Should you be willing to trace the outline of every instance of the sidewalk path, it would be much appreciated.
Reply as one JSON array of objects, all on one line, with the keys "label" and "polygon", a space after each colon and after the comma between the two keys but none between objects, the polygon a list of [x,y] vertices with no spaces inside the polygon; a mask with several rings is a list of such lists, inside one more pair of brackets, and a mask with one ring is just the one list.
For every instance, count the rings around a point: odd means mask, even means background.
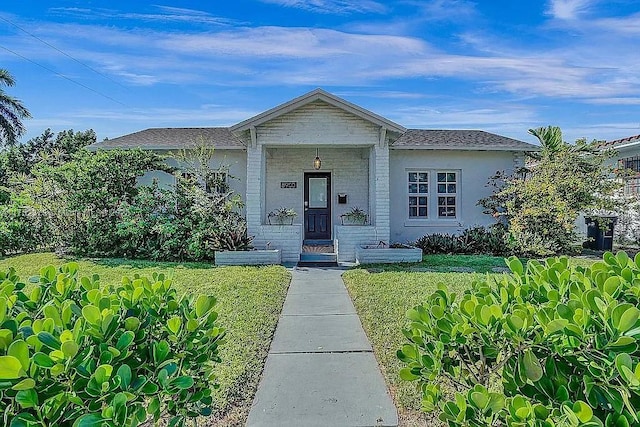
[{"label": "sidewalk path", "polygon": [[379,426],[398,426],[397,413],[389,394],[366,336],[341,278],[342,270],[335,268],[296,268],[266,362],[263,375],[247,421],[248,427]]}]

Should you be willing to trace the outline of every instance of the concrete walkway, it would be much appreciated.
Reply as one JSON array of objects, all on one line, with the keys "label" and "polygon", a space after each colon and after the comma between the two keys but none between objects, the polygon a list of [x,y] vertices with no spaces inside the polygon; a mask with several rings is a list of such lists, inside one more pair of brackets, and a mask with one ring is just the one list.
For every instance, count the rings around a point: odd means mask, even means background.
[{"label": "concrete walkway", "polygon": [[342,270],[334,268],[295,268],[293,272],[293,277],[266,363],[263,375],[247,421],[248,427],[277,426],[310,426],[398,426],[397,412],[390,397],[369,343],[341,278]]}]

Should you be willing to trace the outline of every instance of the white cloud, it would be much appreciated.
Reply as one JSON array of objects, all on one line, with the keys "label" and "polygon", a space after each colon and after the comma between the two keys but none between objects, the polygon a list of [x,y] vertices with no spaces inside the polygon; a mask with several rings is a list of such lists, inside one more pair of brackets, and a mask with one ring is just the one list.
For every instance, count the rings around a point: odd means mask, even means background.
[{"label": "white cloud", "polygon": [[536,121],[536,114],[531,108],[520,106],[510,106],[509,110],[499,105],[494,106],[482,106],[470,109],[450,108],[444,108],[433,106],[422,106],[396,109],[395,120],[407,126],[417,126],[431,128],[456,128],[479,129],[507,125],[520,125]]},{"label": "white cloud", "polygon": [[37,119],[27,120],[28,134],[24,140],[37,136],[48,128],[58,131],[69,128],[84,129],[93,128],[96,132],[100,141],[106,137],[112,138],[146,128],[153,127],[196,127],[229,126],[255,115],[259,111],[248,109],[236,108],[225,105],[202,105],[198,108],[123,108],[111,109],[101,108],[75,109],[71,108],[64,111],[48,111],[44,114],[39,114]]},{"label": "white cloud", "polygon": [[[637,38],[633,33],[633,23],[640,20],[639,14],[621,18],[602,18],[585,21],[579,37],[568,38],[544,48],[534,48],[511,45],[500,38],[480,33],[461,33],[465,46],[454,53],[422,39],[401,35],[367,34],[322,28],[264,26],[260,27],[227,26],[208,31],[181,32],[173,30],[125,29],[112,26],[44,23],[32,27],[35,33],[77,58],[132,86],[151,86],[159,84],[188,84],[242,86],[336,86],[348,88],[379,86],[379,98],[412,98],[416,95],[385,89],[386,82],[397,80],[415,80],[419,83],[436,79],[455,79],[472,84],[472,97],[480,95],[491,97],[506,93],[520,97],[570,98],[592,103],[611,104],[617,99],[628,105],[635,105],[633,99],[640,98],[640,57],[628,54],[635,48]],[[31,59],[69,66],[68,60],[49,48],[29,38],[13,36],[0,36],[0,40]],[[190,16],[208,15],[204,12],[162,6],[158,9],[162,14]],[[614,28],[619,20],[624,35],[617,35],[614,44],[606,32],[593,30],[592,24]],[[429,2],[430,7],[446,9],[444,0]],[[10,58],[0,51],[1,58]],[[575,0],[572,5],[579,9]]]},{"label": "white cloud", "polygon": [[98,19],[120,19],[144,21],[169,22],[182,22],[194,24],[226,25],[235,25],[241,23],[240,21],[215,16],[207,12],[191,9],[181,8],[166,6],[155,6],[159,13],[132,13],[103,8],[97,8],[93,9],[72,7],[55,7],[48,10],[55,15],[72,16],[77,19],[87,20]]},{"label": "white cloud", "polygon": [[261,0],[261,2],[279,5],[285,7],[296,8],[318,13],[335,14],[368,13],[373,13],[380,14],[386,12],[387,8],[383,3],[371,0]]},{"label": "white cloud", "polygon": [[549,7],[547,13],[557,19],[566,20],[573,20],[578,18],[582,14],[586,12],[595,0],[550,0]]},{"label": "white cloud", "polygon": [[604,98],[588,99],[585,101],[592,104],[607,105],[640,105],[640,97],[610,97],[608,98]]}]

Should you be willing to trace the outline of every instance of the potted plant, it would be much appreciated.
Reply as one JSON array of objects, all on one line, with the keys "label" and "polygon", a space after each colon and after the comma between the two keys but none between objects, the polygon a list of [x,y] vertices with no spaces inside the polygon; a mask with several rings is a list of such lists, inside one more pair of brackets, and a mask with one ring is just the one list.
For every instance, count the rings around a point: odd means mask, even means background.
[{"label": "potted plant", "polygon": [[293,224],[293,220],[298,216],[297,212],[290,208],[282,207],[272,211],[268,213],[268,220],[269,224],[284,225],[289,225]]},{"label": "potted plant", "polygon": [[368,215],[365,211],[355,205],[351,210],[341,215],[342,224],[362,225],[366,224]]}]

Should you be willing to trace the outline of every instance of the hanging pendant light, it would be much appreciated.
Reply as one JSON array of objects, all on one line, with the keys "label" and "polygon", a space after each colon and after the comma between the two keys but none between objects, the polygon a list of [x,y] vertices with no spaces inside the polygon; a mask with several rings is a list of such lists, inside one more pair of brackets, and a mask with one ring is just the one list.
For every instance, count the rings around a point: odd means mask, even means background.
[{"label": "hanging pendant light", "polygon": [[319,158],[318,148],[316,148],[316,156],[313,163],[313,166],[315,170],[319,170],[321,167],[322,162],[321,161],[320,156]]}]

